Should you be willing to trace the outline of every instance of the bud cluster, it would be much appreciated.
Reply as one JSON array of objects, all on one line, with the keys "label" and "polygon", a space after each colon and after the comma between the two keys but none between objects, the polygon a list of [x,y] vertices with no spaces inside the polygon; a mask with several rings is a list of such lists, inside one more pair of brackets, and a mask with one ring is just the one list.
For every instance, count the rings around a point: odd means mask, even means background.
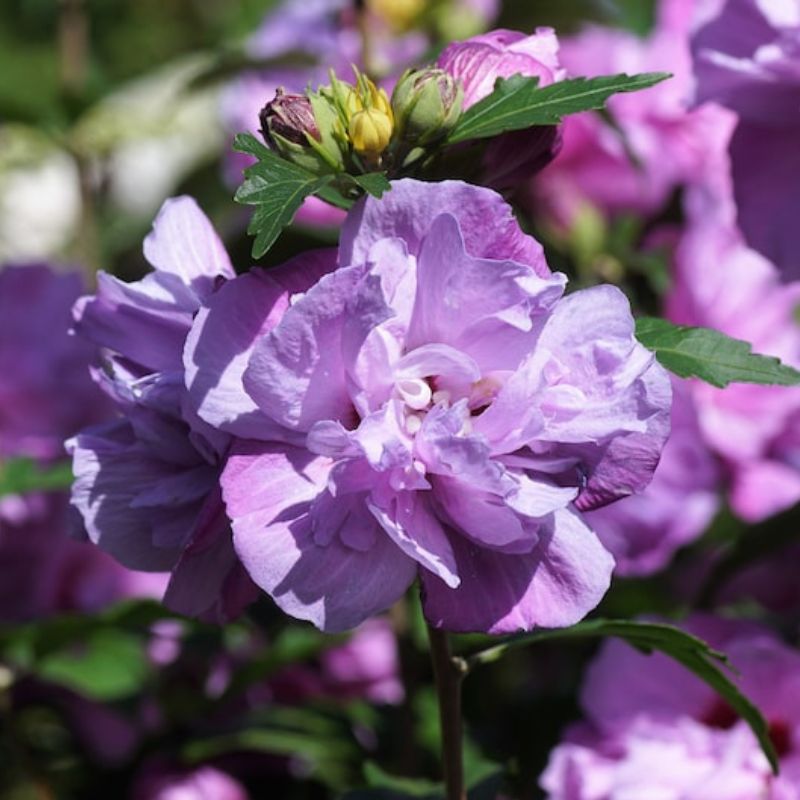
[{"label": "bud cluster", "polygon": [[275,97],[260,113],[261,131],[265,141],[285,158],[317,174],[370,170],[392,166],[393,158],[413,148],[425,148],[440,142],[453,128],[461,115],[463,92],[460,82],[441,69],[408,70],[399,80],[390,100],[385,91],[356,69],[354,84],[340,80],[332,71],[330,84],[304,94],[289,94],[279,89]]}]

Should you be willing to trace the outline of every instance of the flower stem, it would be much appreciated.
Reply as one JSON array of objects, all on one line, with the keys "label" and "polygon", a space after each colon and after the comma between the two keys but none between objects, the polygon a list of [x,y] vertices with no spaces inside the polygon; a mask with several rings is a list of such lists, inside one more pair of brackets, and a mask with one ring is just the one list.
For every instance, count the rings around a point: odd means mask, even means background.
[{"label": "flower stem", "polygon": [[355,0],[355,5],[357,26],[361,41],[362,48],[361,61],[364,73],[368,76],[374,75],[373,66],[373,57],[372,45],[368,15],[368,11],[365,0]]},{"label": "flower stem", "polygon": [[446,800],[467,800],[464,784],[462,745],[461,683],[466,672],[466,666],[463,660],[452,658],[447,633],[428,624],[428,632],[439,706],[442,740],[442,755]]}]

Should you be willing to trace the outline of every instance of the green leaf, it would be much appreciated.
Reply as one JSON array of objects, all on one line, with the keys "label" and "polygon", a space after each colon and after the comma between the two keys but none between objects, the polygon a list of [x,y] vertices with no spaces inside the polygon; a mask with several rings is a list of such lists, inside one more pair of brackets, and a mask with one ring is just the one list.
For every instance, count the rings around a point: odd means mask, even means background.
[{"label": "green leaf", "polygon": [[66,687],[84,696],[102,701],[111,701],[131,696],[139,692],[150,674],[150,666],[141,638],[124,632],[107,629],[98,631],[73,649],[52,654],[39,662],[34,671],[40,678]]},{"label": "green leaf", "polygon": [[231,753],[258,752],[293,757],[305,763],[314,777],[339,791],[357,780],[356,770],[363,757],[361,749],[354,739],[346,721],[309,708],[296,710],[273,706],[261,713],[249,716],[243,729],[212,736],[187,743],[182,749],[183,757],[192,763],[215,759]]},{"label": "green leaf", "polygon": [[0,464],[0,497],[11,494],[22,494],[38,491],[55,491],[69,488],[72,482],[72,471],[70,462],[66,461],[50,466],[40,466],[34,460],[26,458],[14,458]]},{"label": "green leaf", "polygon": [[255,237],[252,250],[253,258],[259,258],[267,252],[285,227],[289,225],[306,197],[315,193],[334,179],[332,175],[318,176],[282,158],[261,144],[251,134],[239,134],[234,141],[234,149],[258,158],[258,163],[245,169],[245,180],[236,193],[235,200],[243,204],[254,205],[256,209],[247,231]]},{"label": "green leaf", "polygon": [[351,176],[353,181],[360,187],[374,197],[379,198],[392,187],[384,172],[376,172]]},{"label": "green leaf", "polygon": [[729,337],[716,330],[699,327],[676,326],[664,319],[646,317],[636,320],[636,336],[644,346],[654,351],[659,363],[682,378],[697,377],[721,389],[733,382],[791,386],[800,384],[800,372],[785,364],[775,357],[752,354],[750,343]]},{"label": "green leaf", "polygon": [[415,797],[420,798],[439,797],[443,796],[442,784],[418,778],[409,778],[392,775],[386,772],[375,762],[367,761],[363,766],[364,777],[369,787],[393,791],[405,797]]},{"label": "green leaf", "polygon": [[349,210],[356,200],[345,196],[335,185],[325,185],[316,192],[316,195],[329,204],[344,210]]},{"label": "green leaf", "polygon": [[623,74],[590,78],[577,78],[557,82],[539,89],[538,78],[515,75],[507,79],[498,79],[493,92],[467,110],[447,140],[449,144],[470,140],[495,136],[504,132],[529,128],[533,126],[557,124],[566,115],[584,111],[600,109],[613,94],[636,91],[650,87],[671,76],[666,73],[645,73],[631,76]]},{"label": "green leaf", "polygon": [[541,631],[512,638],[468,657],[467,662],[470,667],[492,662],[503,656],[509,650],[537,642],[615,636],[623,639],[635,647],[647,653],[655,651],[664,653],[683,665],[717,692],[751,728],[776,774],[778,767],[777,756],[769,736],[767,724],[759,711],[722,670],[721,666],[728,666],[727,656],[714,650],[706,642],[671,625],[636,621],[595,619],[583,622],[569,628]]}]

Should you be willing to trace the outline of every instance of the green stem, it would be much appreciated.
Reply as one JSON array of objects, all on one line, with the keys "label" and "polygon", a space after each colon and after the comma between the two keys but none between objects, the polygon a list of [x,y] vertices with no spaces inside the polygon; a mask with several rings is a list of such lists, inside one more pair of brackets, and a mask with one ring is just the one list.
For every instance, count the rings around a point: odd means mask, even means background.
[{"label": "green stem", "polygon": [[368,11],[365,0],[355,0],[355,6],[357,17],[357,24],[362,46],[361,60],[364,73],[369,77],[374,77],[373,64],[373,56],[371,36],[369,26]]},{"label": "green stem", "polygon": [[463,769],[461,695],[461,684],[466,671],[466,665],[463,660],[452,657],[447,633],[428,624],[428,633],[439,706],[442,740],[442,757],[446,800],[466,800]]}]

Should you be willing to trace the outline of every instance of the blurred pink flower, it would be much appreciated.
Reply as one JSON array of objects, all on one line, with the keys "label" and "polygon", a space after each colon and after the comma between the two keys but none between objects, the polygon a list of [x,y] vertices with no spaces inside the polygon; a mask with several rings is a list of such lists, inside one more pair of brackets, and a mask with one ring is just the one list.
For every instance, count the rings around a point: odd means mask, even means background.
[{"label": "blurred pink flower", "polygon": [[789,278],[800,279],[800,231],[797,220],[800,215],[800,108],[800,4],[795,0],[728,0],[715,4],[704,16],[704,23],[693,36],[692,49],[695,60],[698,100],[719,102],[737,113],[740,119],[730,143],[733,181],[738,223],[749,244],[767,257]]},{"label": "blurred pink flower", "polygon": [[142,773],[135,781],[131,791],[131,800],[249,800],[250,795],[242,784],[230,775],[214,767],[207,765],[200,766],[190,770],[153,765]]},{"label": "blurred pink flower", "polygon": [[348,640],[342,644],[324,650],[320,655],[318,664],[312,666],[295,665],[283,671],[270,680],[270,690],[279,701],[301,702],[314,697],[324,697],[344,701],[361,698],[377,703],[396,704],[403,700],[404,690],[400,677],[400,666],[396,638],[388,619],[379,617],[368,620],[353,630]]},{"label": "blurred pink flower", "polygon": [[[800,301],[800,282],[782,284],[778,270],[762,256],[747,247],[737,229],[699,214],[688,226],[675,254],[674,285],[667,299],[667,316],[676,323],[711,327],[752,344],[755,352],[776,356],[792,366],[800,367],[800,332],[794,312]],[[689,384],[703,440],[722,459],[732,507],[745,520],[756,521],[788,507],[800,500],[800,388],[736,384],[721,390],[698,380]]]},{"label": "blurred pink flower", "polygon": [[755,625],[697,615],[683,627],[727,654],[739,673],[741,688],[760,709],[769,723],[770,734],[781,761],[781,775],[775,778],[751,731],[713,690],[676,662],[661,654],[646,655],[619,641],[608,641],[589,669],[580,698],[587,721],[572,726],[552,755],[540,782],[551,800],[621,800],[625,798],[661,798],[679,800],[795,800],[800,794],[800,654],[783,643],[769,630]]},{"label": "blurred pink flower", "polygon": [[658,71],[672,73],[673,77],[647,90],[613,96],[607,105],[615,123],[614,127],[592,112],[570,116],[562,124],[563,147],[555,160],[531,185],[531,198],[538,210],[562,226],[569,227],[586,204],[609,216],[624,212],[652,213],[662,208],[676,187],[699,180],[706,170],[709,147],[730,115],[712,103],[690,110],[693,83],[689,47],[692,4],[678,0],[661,0],[656,28],[644,40],[627,31],[588,25],[579,35],[561,38],[560,60],[571,77]]}]

